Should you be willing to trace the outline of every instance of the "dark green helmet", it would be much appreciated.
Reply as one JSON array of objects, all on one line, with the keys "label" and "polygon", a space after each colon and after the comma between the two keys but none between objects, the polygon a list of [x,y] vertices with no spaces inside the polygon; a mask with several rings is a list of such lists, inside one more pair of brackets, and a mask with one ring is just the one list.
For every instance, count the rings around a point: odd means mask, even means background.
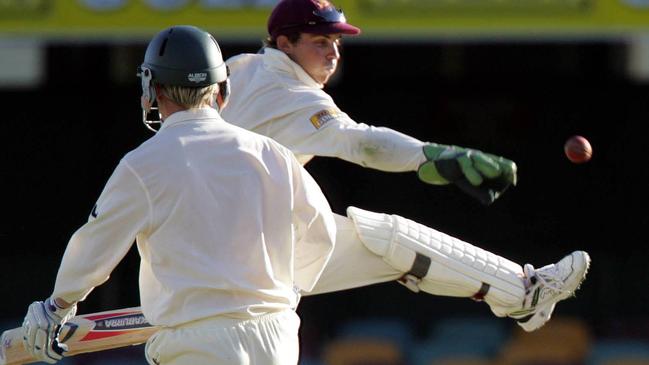
[{"label": "dark green helmet", "polygon": [[158,33],[149,43],[141,69],[149,69],[151,73],[151,80],[160,84],[187,87],[203,87],[223,82],[228,78],[227,69],[223,59],[221,51],[217,42],[208,32],[193,26],[173,26]]}]

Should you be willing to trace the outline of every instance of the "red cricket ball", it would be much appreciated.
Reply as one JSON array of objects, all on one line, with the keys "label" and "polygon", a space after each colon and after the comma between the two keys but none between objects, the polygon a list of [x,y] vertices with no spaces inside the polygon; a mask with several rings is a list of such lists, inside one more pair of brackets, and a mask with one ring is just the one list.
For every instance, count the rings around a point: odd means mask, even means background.
[{"label": "red cricket ball", "polygon": [[564,151],[567,157],[571,162],[576,163],[584,163],[588,161],[592,158],[592,147],[589,141],[582,136],[576,135],[569,138],[566,142],[564,146]]}]

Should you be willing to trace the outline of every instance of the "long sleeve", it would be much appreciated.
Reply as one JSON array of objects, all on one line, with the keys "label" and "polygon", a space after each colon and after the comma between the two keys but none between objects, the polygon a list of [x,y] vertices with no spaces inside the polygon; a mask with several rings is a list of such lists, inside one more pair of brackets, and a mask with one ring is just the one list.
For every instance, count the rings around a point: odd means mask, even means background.
[{"label": "long sleeve", "polygon": [[366,167],[391,172],[400,172],[415,171],[425,160],[422,150],[424,143],[414,138],[389,128],[383,127],[377,127],[355,122],[347,117],[341,120],[334,120],[304,140],[294,149],[302,154],[335,157]]},{"label": "long sleeve", "polygon": [[138,232],[146,227],[149,214],[149,205],[146,193],[137,177],[123,160],[113,173],[100,196],[87,222],[73,234],[66,248],[57,276],[53,296],[61,298],[69,302],[83,301],[93,288],[105,282],[112,271],[127,253],[132,245]]}]

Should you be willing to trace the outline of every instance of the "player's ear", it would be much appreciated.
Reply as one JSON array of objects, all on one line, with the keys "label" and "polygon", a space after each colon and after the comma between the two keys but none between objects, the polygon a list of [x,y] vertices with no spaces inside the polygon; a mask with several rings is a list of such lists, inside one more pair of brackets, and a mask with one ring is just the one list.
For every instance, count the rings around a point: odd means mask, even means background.
[{"label": "player's ear", "polygon": [[[219,112],[223,110],[223,108],[227,105],[231,91],[229,78],[224,81],[219,83],[218,84],[218,90],[215,94],[215,103],[216,103],[215,107]],[[228,76],[229,74],[229,68],[228,70]]]},{"label": "player's ear", "polygon": [[162,87],[158,84],[156,84],[158,83],[154,84],[155,94],[156,100],[160,100],[160,99],[165,97]]},{"label": "player's ear", "polygon": [[277,48],[285,53],[290,55],[292,51],[292,44],[287,36],[283,35],[279,35],[276,40]]}]

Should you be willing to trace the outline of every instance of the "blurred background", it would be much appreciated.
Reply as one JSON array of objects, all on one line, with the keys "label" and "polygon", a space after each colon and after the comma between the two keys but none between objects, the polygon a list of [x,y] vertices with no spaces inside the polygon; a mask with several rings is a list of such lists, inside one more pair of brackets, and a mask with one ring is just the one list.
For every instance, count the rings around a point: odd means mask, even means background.
[{"label": "blurred background", "polygon": [[[476,148],[510,158],[519,164],[519,183],[491,206],[484,206],[453,187],[434,187],[420,183],[414,173],[383,173],[334,159],[317,158],[307,165],[338,214],[349,205],[404,216],[516,261],[540,266],[555,262],[575,249],[589,251],[594,263],[576,298],[560,303],[550,324],[533,334],[523,334],[512,321],[492,316],[487,305],[466,299],[415,294],[395,282],[304,298],[298,311],[301,317],[301,365],[479,365],[514,364],[578,365],[649,364],[649,298],[647,185],[649,170],[646,159],[649,109],[649,0],[338,0],[349,22],[364,29],[362,36],[344,39],[340,71],[326,88],[341,109],[358,122],[389,127],[423,140]],[[104,184],[122,156],[152,135],[141,123],[139,79],[134,74],[150,38],[161,29],[174,24],[193,24],[212,32],[226,56],[257,52],[265,35],[265,20],[276,0],[173,1],[135,0],[8,0],[0,1],[0,100],[3,107],[0,180],[4,214],[0,222],[1,268],[0,328],[19,327],[30,302],[48,297],[68,238],[86,220]],[[139,305],[137,282],[138,255],[134,248],[106,282],[78,307],[80,314]],[[65,359],[64,364],[145,364],[142,345]],[[564,141],[574,134],[588,138],[595,150],[591,162],[573,165],[563,154]]]}]

